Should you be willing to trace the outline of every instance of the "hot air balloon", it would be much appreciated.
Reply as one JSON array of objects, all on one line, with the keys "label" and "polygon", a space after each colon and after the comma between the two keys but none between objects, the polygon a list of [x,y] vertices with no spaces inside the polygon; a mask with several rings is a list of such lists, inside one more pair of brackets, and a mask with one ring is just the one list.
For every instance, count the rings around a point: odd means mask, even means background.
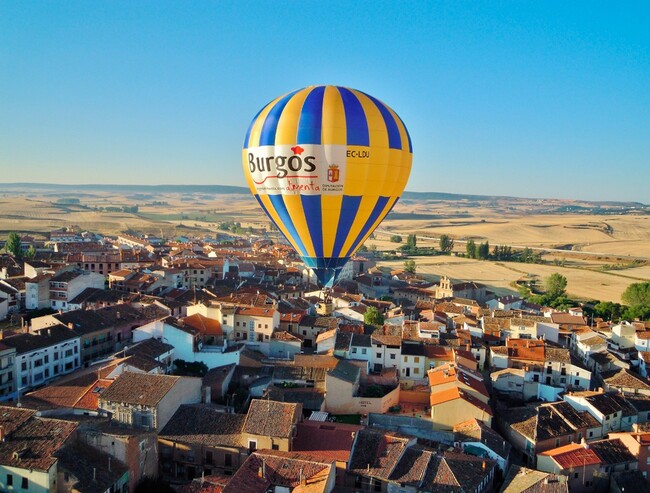
[{"label": "hot air balloon", "polygon": [[308,86],[278,97],[265,106],[252,120],[244,139],[242,158],[244,172],[251,191],[264,211],[296,250],[306,266],[312,269],[323,287],[331,289],[344,265],[396,204],[406,185],[411,170],[412,148],[410,137],[403,122],[392,109],[377,99],[360,91],[340,86]]}]

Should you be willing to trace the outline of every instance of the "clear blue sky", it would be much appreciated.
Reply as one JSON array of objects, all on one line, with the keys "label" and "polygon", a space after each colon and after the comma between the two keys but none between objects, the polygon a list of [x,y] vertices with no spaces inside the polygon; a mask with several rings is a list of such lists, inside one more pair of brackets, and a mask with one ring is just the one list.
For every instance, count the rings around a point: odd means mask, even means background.
[{"label": "clear blue sky", "polygon": [[278,95],[306,85],[328,83],[354,87],[374,95],[396,109],[409,128],[414,146],[413,172],[406,190],[586,199],[650,201],[650,2],[406,2],[146,1],[31,1],[0,0],[0,182],[244,184],[240,161],[241,142],[249,122],[262,105]]}]

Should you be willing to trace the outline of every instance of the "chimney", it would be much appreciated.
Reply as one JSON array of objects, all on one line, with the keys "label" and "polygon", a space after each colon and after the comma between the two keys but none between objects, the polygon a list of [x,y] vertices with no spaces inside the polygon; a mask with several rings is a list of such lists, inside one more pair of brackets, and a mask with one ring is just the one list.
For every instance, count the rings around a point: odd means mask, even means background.
[{"label": "chimney", "polygon": [[93,481],[96,481],[96,469],[97,468],[93,467]]},{"label": "chimney", "polygon": [[4,442],[5,438],[4,426],[0,425],[0,442]]}]

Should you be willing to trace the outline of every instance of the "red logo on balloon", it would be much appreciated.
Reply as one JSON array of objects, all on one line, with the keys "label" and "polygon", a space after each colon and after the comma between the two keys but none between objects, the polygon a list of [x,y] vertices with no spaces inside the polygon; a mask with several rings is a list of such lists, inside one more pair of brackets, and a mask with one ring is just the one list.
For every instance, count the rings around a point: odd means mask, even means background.
[{"label": "red logo on balloon", "polygon": [[298,145],[290,148],[292,152],[296,155],[300,155],[304,152],[304,148],[302,148],[302,147]]},{"label": "red logo on balloon", "polygon": [[339,170],[337,165],[334,164],[329,166],[328,173],[328,181],[334,183],[339,181]]}]

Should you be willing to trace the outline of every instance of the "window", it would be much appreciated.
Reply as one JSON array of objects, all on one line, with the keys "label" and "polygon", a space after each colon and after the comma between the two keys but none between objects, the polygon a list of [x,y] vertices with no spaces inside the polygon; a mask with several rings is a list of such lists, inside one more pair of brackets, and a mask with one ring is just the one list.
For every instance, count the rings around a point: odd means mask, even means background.
[{"label": "window", "polygon": [[395,358],[396,360],[396,355],[393,353],[390,354],[390,359],[394,360]]},{"label": "window", "polygon": [[7,486],[12,486],[13,484],[13,475],[11,474],[7,474],[6,481]]},{"label": "window", "polygon": [[352,348],[351,352],[354,354],[358,353],[357,352],[357,348]]},{"label": "window", "polygon": [[272,450],[279,450],[279,445],[274,443],[272,445]]},{"label": "window", "polygon": [[21,369],[22,371],[26,371],[27,369],[27,364],[24,360],[21,364]]},{"label": "window", "polygon": [[44,363],[49,363],[49,355],[46,354],[44,357]]},{"label": "window", "polygon": [[574,382],[575,387],[576,386],[579,386],[579,381],[577,378]]},{"label": "window", "polygon": [[558,438],[556,438],[555,443],[555,447],[559,447],[560,443],[560,439]]},{"label": "window", "polygon": [[404,361],[404,362],[408,362],[408,357],[406,356],[403,357]]},{"label": "window", "polygon": [[225,454],[224,459],[224,466],[227,467],[232,467],[232,454]]},{"label": "window", "polygon": [[414,361],[415,363],[419,363],[420,358],[416,356],[415,358],[414,356]]},{"label": "window", "polygon": [[376,354],[377,358],[381,358],[381,356],[382,356],[380,352],[377,352]]},{"label": "window", "polygon": [[59,355],[58,351],[55,351],[53,355],[54,362],[55,361],[57,361],[59,357]]},{"label": "window", "polygon": [[419,374],[419,368],[414,368],[413,370],[415,375]]},{"label": "window", "polygon": [[256,450],[257,445],[257,441],[255,440],[249,440],[248,445],[249,451],[252,452]]},{"label": "window", "polygon": [[578,479],[579,478],[579,474],[580,473],[576,472],[574,474],[574,479]]},{"label": "window", "polygon": [[[364,356],[367,352],[366,348],[362,348],[362,352],[361,352]],[[650,416],[650,413],[649,414]]]},{"label": "window", "polygon": [[29,483],[28,478],[24,477],[22,478],[21,487],[23,489],[28,489],[29,487]]},{"label": "window", "polygon": [[209,464],[213,464],[213,452],[211,451],[207,451],[206,454],[206,463]]}]

